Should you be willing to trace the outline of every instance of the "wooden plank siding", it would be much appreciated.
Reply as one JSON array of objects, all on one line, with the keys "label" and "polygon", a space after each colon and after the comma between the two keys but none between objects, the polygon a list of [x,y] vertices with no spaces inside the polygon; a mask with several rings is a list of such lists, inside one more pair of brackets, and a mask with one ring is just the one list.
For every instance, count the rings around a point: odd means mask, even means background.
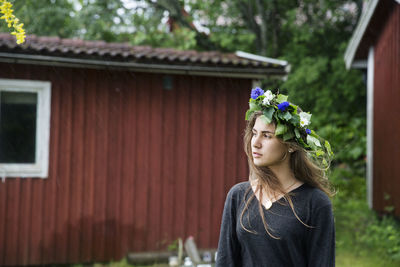
[{"label": "wooden plank siding", "polygon": [[[383,28],[375,45],[374,56],[374,124],[373,129],[374,133],[373,142],[373,208],[382,213],[386,206],[391,206],[400,207],[400,163],[400,146],[398,142],[400,135],[400,111],[399,107],[400,97],[400,5],[396,4],[394,9]],[[400,208],[393,210],[397,216],[400,217]],[[385,198],[385,194],[390,195],[389,199]]]},{"label": "wooden plank siding", "polygon": [[220,78],[173,75],[173,90],[163,89],[162,75],[121,71],[69,68],[0,63],[0,78],[51,81],[51,115],[49,177],[45,179],[35,178],[7,178],[5,183],[0,183],[0,265],[23,265],[61,263],[71,263],[118,260],[129,252],[164,250],[173,241],[180,237],[194,236],[200,248],[217,248],[221,216],[225,197],[231,185],[247,179],[248,171],[242,143],[242,136],[245,124],[244,115],[247,108],[251,84],[249,79]]}]

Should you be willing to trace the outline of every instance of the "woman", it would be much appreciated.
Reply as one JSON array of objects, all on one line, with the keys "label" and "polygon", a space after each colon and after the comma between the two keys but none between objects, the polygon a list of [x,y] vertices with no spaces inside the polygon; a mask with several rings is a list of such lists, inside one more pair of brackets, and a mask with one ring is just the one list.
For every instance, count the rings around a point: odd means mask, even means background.
[{"label": "woman", "polygon": [[232,187],[227,196],[223,213],[217,256],[217,267],[241,266],[280,267],[297,266],[335,266],[335,232],[331,201],[329,197],[334,195],[325,174],[329,163],[329,159],[333,154],[329,144],[306,126],[310,125],[311,114],[303,112],[299,107],[287,101],[287,97],[281,94],[275,95],[269,90],[265,92],[260,87],[252,90],[249,109],[246,114],[247,125],[244,138],[244,144],[250,170],[249,181],[240,183]]}]

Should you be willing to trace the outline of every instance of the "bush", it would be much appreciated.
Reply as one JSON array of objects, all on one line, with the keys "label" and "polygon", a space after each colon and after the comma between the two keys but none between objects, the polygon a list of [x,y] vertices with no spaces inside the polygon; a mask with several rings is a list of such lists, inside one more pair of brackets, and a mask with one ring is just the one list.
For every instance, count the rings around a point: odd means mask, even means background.
[{"label": "bush", "polygon": [[[374,211],[369,209],[366,198],[366,182],[364,176],[360,176],[354,175],[355,171],[344,165],[341,165],[334,168],[330,176],[333,183],[337,191],[337,195],[333,198],[333,202],[335,218],[337,247],[339,249],[350,249],[360,255],[365,255],[372,252],[386,259],[400,262],[400,224],[394,217],[387,215],[381,217]],[[363,174],[362,170],[357,172]]]}]

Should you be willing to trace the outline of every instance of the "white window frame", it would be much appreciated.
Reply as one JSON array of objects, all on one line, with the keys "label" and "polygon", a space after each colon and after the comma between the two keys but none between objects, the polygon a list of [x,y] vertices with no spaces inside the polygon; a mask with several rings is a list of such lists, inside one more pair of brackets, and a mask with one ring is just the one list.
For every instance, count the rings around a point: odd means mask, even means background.
[{"label": "white window frame", "polygon": [[47,178],[48,176],[49,155],[50,123],[51,101],[51,83],[47,81],[21,80],[10,79],[0,79],[0,91],[15,92],[24,92],[37,93],[38,96],[37,101],[36,136],[35,163],[31,164],[21,163],[0,163],[0,178],[4,181],[6,177],[34,177]]}]

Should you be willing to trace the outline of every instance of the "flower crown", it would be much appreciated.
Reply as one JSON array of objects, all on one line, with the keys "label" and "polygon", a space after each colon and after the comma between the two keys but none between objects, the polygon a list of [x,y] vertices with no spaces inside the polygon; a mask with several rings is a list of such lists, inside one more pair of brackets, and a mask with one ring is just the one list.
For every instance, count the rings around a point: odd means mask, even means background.
[{"label": "flower crown", "polygon": [[276,124],[275,135],[282,138],[285,141],[296,141],[299,145],[305,149],[316,159],[322,159],[323,165],[328,165],[326,158],[330,158],[333,154],[329,142],[316,134],[314,130],[310,130],[307,126],[311,124],[311,118],[312,114],[303,111],[297,106],[287,101],[288,96],[279,93],[276,95],[269,90],[265,91],[258,87],[251,90],[251,97],[249,101],[249,108],[246,113],[246,120],[248,120],[255,111],[262,111],[262,115],[259,117],[267,124],[268,124],[274,121]]}]

